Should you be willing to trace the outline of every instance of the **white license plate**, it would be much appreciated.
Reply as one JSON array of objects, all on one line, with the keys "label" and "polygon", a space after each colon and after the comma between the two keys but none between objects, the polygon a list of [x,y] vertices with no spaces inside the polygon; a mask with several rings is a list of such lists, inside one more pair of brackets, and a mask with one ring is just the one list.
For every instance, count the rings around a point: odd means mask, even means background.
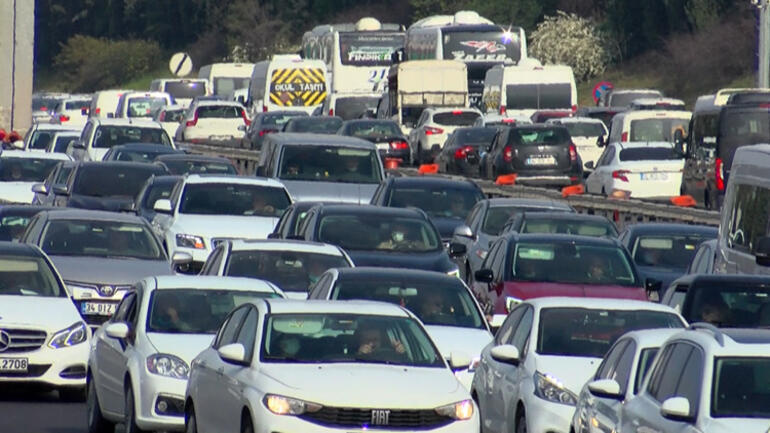
[{"label": "white license plate", "polygon": [[232,140],[233,138],[233,136],[229,135],[213,135],[209,137],[211,138],[210,139],[214,141],[221,141]]},{"label": "white license plate", "polygon": [[28,358],[0,358],[0,372],[28,372]]},{"label": "white license plate", "polygon": [[116,303],[85,302],[81,306],[81,313],[87,315],[94,315],[109,316],[113,315],[116,309],[117,305]]},{"label": "white license plate", "polygon": [[553,165],[556,163],[554,157],[550,156],[551,157],[533,157],[527,158],[526,163],[528,165]]},{"label": "white license plate", "polygon": [[376,146],[378,150],[389,150],[389,143],[377,143]]},{"label": "white license plate", "polygon": [[640,173],[640,179],[643,180],[654,180],[665,181],[669,178],[668,177],[667,173],[658,173],[655,172],[651,173]]}]

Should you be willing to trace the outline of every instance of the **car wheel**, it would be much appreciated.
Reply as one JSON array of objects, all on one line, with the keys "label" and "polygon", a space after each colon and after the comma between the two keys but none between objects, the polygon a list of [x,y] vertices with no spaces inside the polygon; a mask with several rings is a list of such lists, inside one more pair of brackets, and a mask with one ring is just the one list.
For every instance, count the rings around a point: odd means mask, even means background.
[{"label": "car wheel", "polygon": [[103,433],[114,432],[114,424],[106,419],[104,418],[98,400],[95,387],[93,380],[89,380],[88,382],[86,403],[87,415],[87,425],[89,433]]},{"label": "car wheel", "polygon": [[251,417],[245,415],[242,420],[241,433],[254,433],[254,430],[252,420],[251,422]]},{"label": "car wheel", "polygon": [[526,417],[524,413],[523,413],[517,418],[516,425],[516,433],[527,433]]},{"label": "car wheel", "polygon": [[124,421],[126,433],[144,433],[144,430],[138,427],[136,423],[136,413],[135,398],[132,386],[129,384],[126,390],[125,395],[125,402],[124,411],[125,421]]},{"label": "car wheel", "polygon": [[67,388],[62,388],[58,390],[59,395],[60,399],[66,402],[81,402],[85,401],[87,397],[86,392],[86,387],[69,387]]},{"label": "car wheel", "polygon": [[198,433],[197,426],[197,421],[194,409],[190,408],[189,412],[186,419],[185,429],[185,433]]}]

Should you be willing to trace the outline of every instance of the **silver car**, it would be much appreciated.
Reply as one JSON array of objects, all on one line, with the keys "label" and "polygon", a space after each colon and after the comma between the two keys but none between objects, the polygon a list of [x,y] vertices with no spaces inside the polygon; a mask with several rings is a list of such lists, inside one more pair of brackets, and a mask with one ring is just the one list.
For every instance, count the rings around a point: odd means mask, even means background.
[{"label": "silver car", "polygon": [[115,423],[123,422],[128,432],[151,430],[182,430],[184,426],[184,397],[190,365],[193,358],[210,345],[216,332],[230,311],[244,303],[263,298],[280,298],[284,295],[276,286],[264,281],[241,278],[174,276],[148,277],[138,283],[134,291],[125,297],[113,318],[95,332],[88,363],[87,389],[88,423],[89,432],[112,431]]}]

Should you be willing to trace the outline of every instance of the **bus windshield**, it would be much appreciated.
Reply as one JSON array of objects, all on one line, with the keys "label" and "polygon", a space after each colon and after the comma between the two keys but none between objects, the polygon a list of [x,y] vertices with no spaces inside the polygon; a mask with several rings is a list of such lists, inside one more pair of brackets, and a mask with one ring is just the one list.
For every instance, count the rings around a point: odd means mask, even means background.
[{"label": "bus windshield", "polygon": [[339,33],[339,44],[340,60],[343,65],[356,66],[388,66],[392,64],[391,55],[398,49],[404,47],[404,34],[372,33],[368,32],[362,33]]},{"label": "bus windshield", "polygon": [[444,59],[451,60],[458,60],[466,62],[503,62],[509,59],[517,63],[521,57],[521,47],[518,29],[508,32],[501,30],[493,31],[472,32],[468,31],[460,32],[444,32],[443,41],[443,49]]}]

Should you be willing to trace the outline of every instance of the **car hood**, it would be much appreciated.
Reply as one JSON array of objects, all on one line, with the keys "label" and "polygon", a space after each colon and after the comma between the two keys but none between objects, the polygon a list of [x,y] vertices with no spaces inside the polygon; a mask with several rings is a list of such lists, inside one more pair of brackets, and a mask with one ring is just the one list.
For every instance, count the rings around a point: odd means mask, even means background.
[{"label": "car hood", "polygon": [[171,334],[150,332],[146,334],[148,340],[154,347],[158,353],[163,353],[172,354],[182,359],[189,365],[195,357],[208,347],[213,341],[214,335],[210,334]]},{"label": "car hood", "polygon": [[174,232],[203,236],[207,238],[232,238],[255,239],[266,239],[268,235],[272,232],[279,218],[274,217],[250,216],[197,215],[187,215],[183,214],[178,216],[173,226]]},{"label": "car hood", "polygon": [[0,182],[0,201],[5,201],[13,203],[32,203],[35,194],[31,189],[36,182]]},{"label": "car hood", "polygon": [[479,356],[483,348],[493,340],[492,333],[484,329],[474,329],[449,326],[429,325],[425,325],[427,332],[438,348],[444,358],[449,359],[452,352],[460,352],[472,358]]},{"label": "car hood", "polygon": [[74,282],[120,285],[133,284],[146,277],[157,275],[173,275],[170,265],[166,260],[149,260],[79,256],[63,256],[51,255],[51,259],[64,280]]},{"label": "car hood", "polygon": [[0,328],[13,326],[41,328],[51,331],[55,331],[66,328],[74,323],[82,320],[70,297],[49,297],[31,296],[1,295],[0,300]]},{"label": "car hood", "polygon": [[[395,409],[433,408],[469,398],[467,392],[446,368],[423,368],[378,364],[343,363],[335,364],[282,364],[262,364],[260,368],[262,374],[287,388],[286,395],[329,406],[344,407],[364,407]],[[361,399],[362,383],[369,389],[379,391],[367,393],[365,403]]]},{"label": "car hood", "polygon": [[289,192],[294,201],[333,202],[363,204],[368,204],[373,196],[378,184],[366,184],[312,181],[287,180],[281,179],[281,181]]},{"label": "car hood", "polygon": [[464,224],[464,221],[460,219],[445,217],[439,217],[431,216],[430,218],[431,220],[438,230],[442,240],[446,241],[450,240],[453,236],[454,230],[459,226]]},{"label": "car hood", "polygon": [[643,280],[649,278],[662,282],[661,288],[666,289],[673,281],[682,276],[683,276],[686,271],[682,270],[673,270],[648,266],[637,266],[637,270],[640,276]]},{"label": "car hood", "polygon": [[740,426],[739,430],[743,433],[766,433],[770,424],[770,418],[748,418],[727,417],[723,418],[707,418],[700,430],[712,433],[731,433],[736,431],[736,426]]},{"label": "car hood", "polygon": [[582,388],[595,372],[602,360],[602,358],[560,356],[538,355],[535,362],[536,370],[543,374],[552,376],[559,380],[568,389],[578,396]]},{"label": "car hood", "polygon": [[411,269],[418,269],[429,270],[447,273],[456,268],[449,258],[445,251],[443,250],[424,253],[414,253],[410,254],[379,251],[371,251],[349,250],[347,251],[355,266],[396,267]]},{"label": "car hood", "polygon": [[122,210],[129,210],[135,200],[130,197],[97,197],[72,194],[67,201],[67,207],[95,210],[101,210],[118,212]]},{"label": "car hood", "polygon": [[542,282],[517,282],[505,282],[505,292],[514,296],[520,299],[526,299],[550,296],[589,297],[604,298],[636,299],[647,300],[644,290],[640,287],[632,287],[616,285],[569,284],[564,283]]}]

